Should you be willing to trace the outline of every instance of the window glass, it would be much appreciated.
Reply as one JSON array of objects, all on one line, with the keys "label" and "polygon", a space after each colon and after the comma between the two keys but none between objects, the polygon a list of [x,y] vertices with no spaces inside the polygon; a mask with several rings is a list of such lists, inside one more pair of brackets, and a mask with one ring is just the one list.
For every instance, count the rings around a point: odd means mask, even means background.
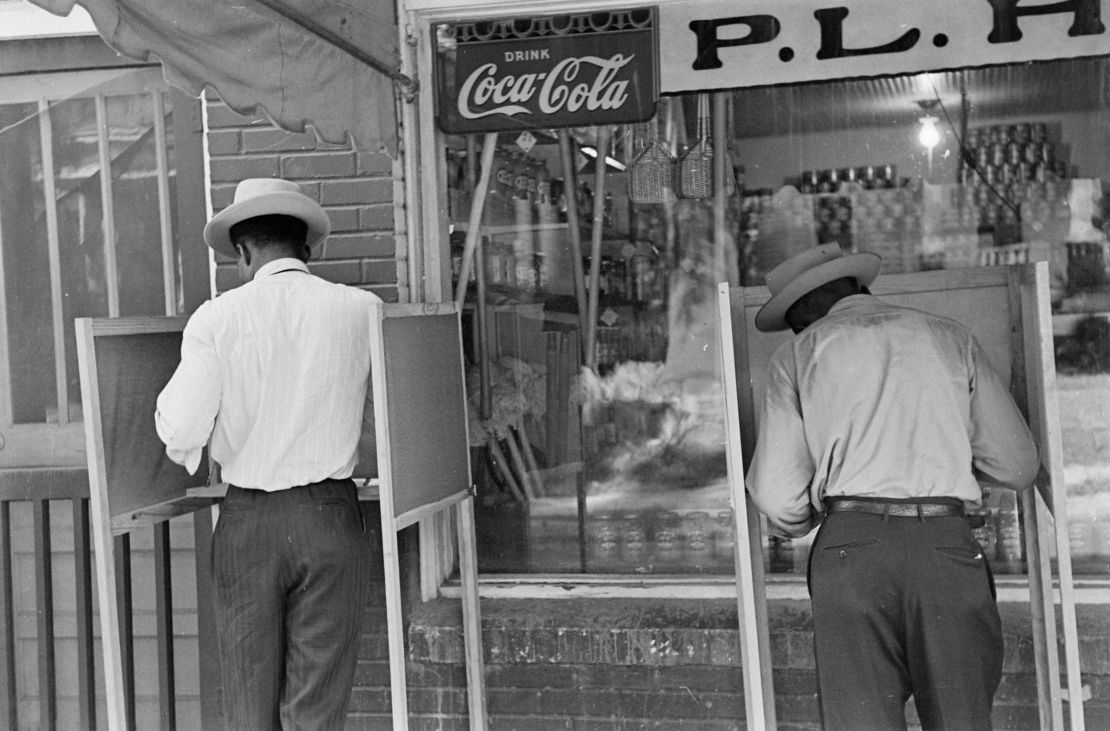
[{"label": "window glass", "polygon": [[57,398],[55,379],[50,289],[41,285],[50,281],[43,183],[40,130],[37,106],[33,104],[5,104],[0,107],[0,158],[5,161],[0,178],[0,242],[3,246],[4,308],[8,352],[21,354],[11,370],[8,383],[4,384],[11,410],[9,417],[15,423],[45,422],[49,408],[56,408]]},{"label": "window glass", "polygon": [[158,155],[159,131],[166,120],[159,120],[159,126],[155,125],[154,95],[146,94],[113,96],[106,98],[106,112],[111,153],[111,173],[114,219],[114,232],[120,294],[120,314],[125,316],[152,313],[164,308],[161,216]]},{"label": "window glass", "polygon": [[[0,105],[0,152],[6,164],[0,170],[0,259],[3,275],[0,387],[5,396],[0,405],[0,425],[68,424],[82,418],[74,318],[125,315],[164,315],[181,302],[179,264],[175,253],[167,264],[162,251],[176,252],[173,203],[174,181],[172,118],[165,85],[156,70],[56,75],[37,84],[10,79],[2,81],[16,102]],[[4,459],[14,464],[37,464],[48,441],[32,429],[5,430]]]},{"label": "window glass", "polygon": [[[76,349],[74,318],[80,316],[105,316],[109,314],[109,297],[104,238],[104,216],[100,170],[100,137],[95,99],[90,98],[59,100],[50,109],[58,232],[59,266],[61,274],[62,304],[65,351],[65,368],[68,402],[76,406],[80,401],[80,388]],[[48,285],[50,280],[45,278],[38,286]]]},{"label": "window glass", "polygon": [[[646,124],[499,134],[476,252],[478,267],[465,263],[468,215],[479,174],[480,138],[444,137],[454,275],[469,274],[466,314],[476,472],[479,484],[479,562],[483,572],[732,573],[731,519],[725,478],[724,420],[716,338],[715,283],[757,286],[777,263],[809,246],[837,241],[845,250],[878,252],[886,274],[1048,261],[1073,557],[1078,574],[1110,574],[1110,354],[1110,233],[1103,177],[1110,166],[1110,146],[1104,128],[1106,59],[1098,58],[728,91],[718,108],[707,94],[663,97],[655,118]],[[1013,492],[996,490],[987,500],[978,535],[999,574],[1024,572],[1023,542]],[[765,564],[774,573],[803,573],[810,540],[766,541]],[[713,150],[727,155],[726,210],[715,213],[710,175]],[[710,108],[724,109],[727,140],[711,140]],[[608,138],[610,161],[602,164],[595,152]],[[596,320],[588,317],[595,292]]]}]

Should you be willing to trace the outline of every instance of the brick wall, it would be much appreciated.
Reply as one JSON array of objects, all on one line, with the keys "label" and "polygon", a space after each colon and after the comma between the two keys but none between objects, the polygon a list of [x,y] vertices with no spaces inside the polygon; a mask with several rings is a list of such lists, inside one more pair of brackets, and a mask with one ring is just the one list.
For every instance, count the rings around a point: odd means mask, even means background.
[{"label": "brick wall", "polygon": [[[714,731],[744,728],[745,713],[735,603],[730,601],[568,599],[552,601],[499,600],[482,602],[489,728],[496,730],[663,729]],[[439,600],[410,607],[408,684],[411,725],[416,729],[468,729],[459,601]],[[777,715],[781,730],[816,731],[819,727],[808,601],[771,601],[769,613]],[[1003,680],[996,698],[994,720],[996,729],[1039,729],[1030,617],[1026,604],[1001,604],[1006,643]],[[1110,619],[1102,606],[1080,605],[1078,612],[1083,680],[1093,697],[1085,703],[1086,728],[1110,728]],[[366,673],[356,684],[352,729],[386,729],[382,718],[359,711],[384,699],[372,686],[380,677]],[[911,728],[918,728],[911,703],[906,714]],[[368,642],[363,648],[367,658],[377,649]]]},{"label": "brick wall", "polygon": [[[289,133],[278,129],[262,117],[241,116],[216,99],[207,103],[209,161],[213,212],[217,212],[232,202],[236,184],[245,177],[282,177],[298,183],[304,192],[322,204],[331,219],[332,233],[309,267],[314,273],[326,279],[371,290],[389,302],[408,300],[403,219],[401,212],[400,173],[394,174],[396,163],[385,153],[357,152],[353,147],[319,142],[313,132]],[[240,284],[233,260],[217,255],[216,290],[224,291]]]}]

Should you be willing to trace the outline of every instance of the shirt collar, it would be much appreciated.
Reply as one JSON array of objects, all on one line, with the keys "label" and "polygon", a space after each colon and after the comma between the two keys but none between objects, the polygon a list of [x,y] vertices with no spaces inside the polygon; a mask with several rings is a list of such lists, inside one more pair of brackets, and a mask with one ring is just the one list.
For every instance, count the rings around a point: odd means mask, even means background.
[{"label": "shirt collar", "polygon": [[860,294],[851,295],[843,298],[835,303],[830,309],[828,313],[829,315],[843,311],[867,306],[878,302],[873,295],[860,293]]},{"label": "shirt collar", "polygon": [[298,259],[290,257],[285,257],[269,262],[259,268],[255,274],[255,279],[293,270],[308,273],[309,271],[306,264]]}]

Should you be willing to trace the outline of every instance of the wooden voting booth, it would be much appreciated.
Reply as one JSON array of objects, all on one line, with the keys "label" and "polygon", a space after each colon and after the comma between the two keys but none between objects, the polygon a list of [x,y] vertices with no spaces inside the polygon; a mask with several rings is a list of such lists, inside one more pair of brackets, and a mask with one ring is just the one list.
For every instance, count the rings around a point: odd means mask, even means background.
[{"label": "wooden voting booth", "polygon": [[[1073,585],[1068,538],[1062,444],[1057,406],[1047,263],[935,271],[879,277],[869,289],[886,301],[934,313],[959,321],[970,328],[1026,415],[1039,448],[1043,468],[1035,486],[1019,494],[1027,562],[1041,728],[1064,729],[1056,606],[1059,601],[1063,632],[1070,728],[1083,729],[1083,712]],[[792,336],[790,332],[761,333],[754,326],[755,313],[770,298],[766,287],[733,288],[721,283],[718,290],[722,362],[726,401],[728,471],[736,528],[736,569],[746,702],[749,728],[774,728],[775,716],[759,518],[745,491],[744,477],[755,443],[759,400],[765,387],[766,367],[773,350]],[[1058,567],[1058,599],[1053,586],[1053,559]]]},{"label": "wooden voting booth", "polygon": [[[484,674],[477,583],[473,497],[470,473],[460,319],[454,304],[380,304],[371,322],[372,361],[359,463],[355,473],[360,499],[379,500],[381,511],[393,724],[394,729],[408,729],[404,641],[397,532],[406,527],[454,508],[457,521],[465,648],[471,729],[486,729]],[[128,711],[124,696],[121,626],[114,552],[116,537],[219,503],[227,485],[212,484],[206,459],[195,476],[169,460],[153,426],[156,398],[178,365],[185,318],[143,317],[110,319],[82,318],[76,319],[82,393],[84,401],[92,515],[109,727],[128,728]]]}]

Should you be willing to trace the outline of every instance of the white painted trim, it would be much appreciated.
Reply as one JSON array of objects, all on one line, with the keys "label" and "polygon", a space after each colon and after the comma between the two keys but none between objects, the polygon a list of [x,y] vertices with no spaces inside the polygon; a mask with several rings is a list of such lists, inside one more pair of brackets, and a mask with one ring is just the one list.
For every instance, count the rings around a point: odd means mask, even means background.
[{"label": "white painted trim", "polygon": [[[588,575],[484,575],[479,580],[480,599],[574,599],[597,598],[735,600],[736,591],[734,576],[724,575],[711,577],[681,576],[653,578]],[[774,576],[768,578],[765,587],[768,601],[809,601],[808,591],[802,577]],[[1110,606],[1110,581],[1092,581],[1075,586],[1074,600],[1077,605]],[[998,603],[1028,605],[1029,589],[1025,578],[996,578]],[[440,596],[447,598],[461,598],[462,590],[458,580],[452,580],[440,587]]]}]

